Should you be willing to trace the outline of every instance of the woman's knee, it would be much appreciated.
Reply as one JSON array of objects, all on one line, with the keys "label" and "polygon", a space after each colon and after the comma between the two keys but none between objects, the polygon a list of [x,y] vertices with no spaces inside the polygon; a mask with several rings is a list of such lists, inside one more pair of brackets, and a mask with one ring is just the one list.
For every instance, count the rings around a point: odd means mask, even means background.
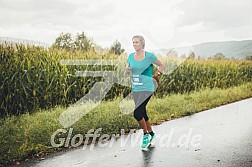
[{"label": "woman's knee", "polygon": [[148,121],[149,119],[149,118],[146,113],[143,117],[144,117],[145,121]]},{"label": "woman's knee", "polygon": [[144,116],[140,113],[142,112],[137,111],[139,110],[134,110],[134,118],[138,121],[140,121]]}]

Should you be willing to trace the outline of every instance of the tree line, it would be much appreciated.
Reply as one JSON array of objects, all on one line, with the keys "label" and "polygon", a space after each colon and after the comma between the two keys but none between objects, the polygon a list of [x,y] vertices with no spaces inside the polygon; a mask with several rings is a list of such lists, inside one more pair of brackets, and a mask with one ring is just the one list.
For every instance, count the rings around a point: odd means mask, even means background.
[{"label": "tree line", "polygon": [[55,41],[52,46],[52,48],[65,49],[65,50],[74,51],[78,50],[79,51],[88,51],[93,49],[101,51],[101,52],[106,50],[107,52],[112,53],[119,55],[123,53],[125,50],[124,48],[123,50],[121,43],[117,40],[114,41],[112,45],[108,48],[103,48],[92,40],[93,39],[88,38],[87,35],[83,32],[75,34],[77,35],[73,35],[70,33],[64,33],[62,32],[55,40]]}]

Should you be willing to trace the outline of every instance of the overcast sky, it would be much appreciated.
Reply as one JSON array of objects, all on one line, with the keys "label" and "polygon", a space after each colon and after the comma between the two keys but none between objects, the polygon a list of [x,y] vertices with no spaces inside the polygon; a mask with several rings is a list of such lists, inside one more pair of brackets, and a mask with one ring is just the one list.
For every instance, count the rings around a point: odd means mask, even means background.
[{"label": "overcast sky", "polygon": [[252,39],[252,0],[224,0],[161,0],[127,0],[123,1],[117,0],[43,0],[0,0],[0,37],[9,37],[33,40],[43,42],[50,44],[54,42],[55,38],[62,32],[68,32],[74,35],[83,31],[98,44],[104,47],[110,46],[117,38],[126,50],[132,49],[131,39],[134,34],[142,34],[146,39],[146,50],[178,47],[179,46],[188,46],[205,42]]}]

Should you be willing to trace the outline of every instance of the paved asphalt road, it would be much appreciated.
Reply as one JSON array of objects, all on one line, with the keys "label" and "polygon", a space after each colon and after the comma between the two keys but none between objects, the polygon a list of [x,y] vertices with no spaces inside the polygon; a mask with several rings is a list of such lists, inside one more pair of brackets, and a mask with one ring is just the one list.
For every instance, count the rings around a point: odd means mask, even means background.
[{"label": "paved asphalt road", "polygon": [[59,153],[45,157],[45,160],[40,161],[32,160],[27,162],[23,162],[18,166],[43,167],[73,167],[77,166],[84,167],[102,167],[106,166],[117,167],[189,167],[213,167],[217,166],[224,167],[252,167],[252,98],[244,100],[216,108],[178,119],[169,121],[153,127],[154,130],[158,135],[155,145],[146,151],[141,151],[140,146],[142,132],[138,131],[132,134],[122,136],[116,140],[111,140],[103,144],[107,146],[95,145],[92,150],[90,145],[85,148],[82,146],[76,149],[63,153]]}]

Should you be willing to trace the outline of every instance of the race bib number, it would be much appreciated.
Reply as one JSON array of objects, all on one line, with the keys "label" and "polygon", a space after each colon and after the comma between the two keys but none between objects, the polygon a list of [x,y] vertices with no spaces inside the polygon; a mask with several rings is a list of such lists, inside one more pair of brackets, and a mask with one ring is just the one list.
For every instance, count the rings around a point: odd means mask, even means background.
[{"label": "race bib number", "polygon": [[132,78],[134,86],[135,85],[143,85],[142,79],[141,75],[133,75]]}]

